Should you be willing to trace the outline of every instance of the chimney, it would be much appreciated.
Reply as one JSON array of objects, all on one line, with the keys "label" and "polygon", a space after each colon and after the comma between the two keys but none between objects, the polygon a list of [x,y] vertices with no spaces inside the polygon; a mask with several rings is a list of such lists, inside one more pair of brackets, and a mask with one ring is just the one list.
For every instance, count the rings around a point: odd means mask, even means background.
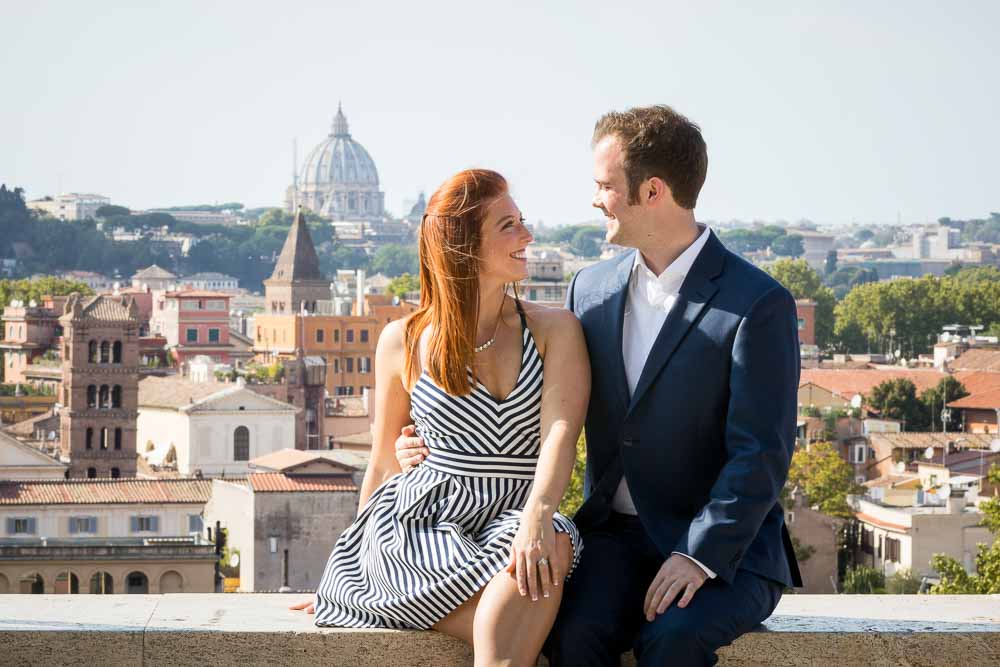
[{"label": "chimney", "polygon": [[966,506],[965,491],[961,489],[952,488],[948,499],[947,500],[947,508],[948,514],[961,514]]},{"label": "chimney", "polygon": [[363,269],[358,269],[356,273],[356,314],[359,316],[365,316],[365,290],[366,274]]}]

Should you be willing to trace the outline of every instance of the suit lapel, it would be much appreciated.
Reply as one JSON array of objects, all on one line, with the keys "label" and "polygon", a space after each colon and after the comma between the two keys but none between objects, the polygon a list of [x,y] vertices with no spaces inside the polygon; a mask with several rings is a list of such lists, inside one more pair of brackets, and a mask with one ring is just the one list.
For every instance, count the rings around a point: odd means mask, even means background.
[{"label": "suit lapel", "polygon": [[664,322],[647,359],[629,404],[628,413],[632,411],[660,373],[690,329],[698,320],[700,315],[718,290],[713,280],[721,272],[724,261],[724,248],[715,236],[714,232],[710,232],[710,236],[691,268],[679,291],[678,297]]},{"label": "suit lapel", "polygon": [[629,281],[634,263],[634,250],[627,253],[608,280],[605,286],[606,299],[604,309],[605,331],[609,332],[612,343],[606,357],[617,394],[620,396],[622,406],[627,407],[629,403],[628,386],[623,357],[623,328]]}]

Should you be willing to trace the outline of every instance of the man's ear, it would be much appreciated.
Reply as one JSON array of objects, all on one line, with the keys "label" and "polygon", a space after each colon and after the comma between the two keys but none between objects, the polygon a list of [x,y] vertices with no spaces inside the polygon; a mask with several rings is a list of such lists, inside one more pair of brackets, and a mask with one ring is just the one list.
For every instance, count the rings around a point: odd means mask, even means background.
[{"label": "man's ear", "polygon": [[654,176],[647,180],[644,184],[645,199],[647,204],[652,205],[657,205],[668,202],[673,202],[672,192],[664,180],[658,177]]}]

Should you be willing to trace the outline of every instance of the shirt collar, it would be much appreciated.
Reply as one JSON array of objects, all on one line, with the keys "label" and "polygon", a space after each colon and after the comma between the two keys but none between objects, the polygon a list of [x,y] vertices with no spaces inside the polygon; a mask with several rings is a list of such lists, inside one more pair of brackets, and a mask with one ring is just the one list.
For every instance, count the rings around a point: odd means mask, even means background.
[{"label": "shirt collar", "polygon": [[708,239],[710,234],[710,228],[706,225],[698,224],[701,233],[692,244],[657,276],[648,267],[640,251],[636,249],[632,272],[634,274],[638,273],[648,280],[656,281],[665,286],[681,283],[687,275]]}]

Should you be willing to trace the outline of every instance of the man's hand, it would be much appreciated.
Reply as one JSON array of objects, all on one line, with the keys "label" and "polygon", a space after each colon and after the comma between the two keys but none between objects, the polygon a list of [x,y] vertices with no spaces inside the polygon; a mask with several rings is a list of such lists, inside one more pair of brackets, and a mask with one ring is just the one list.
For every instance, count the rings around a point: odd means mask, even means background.
[{"label": "man's hand", "polygon": [[414,425],[408,425],[403,428],[400,436],[395,443],[395,455],[401,469],[404,473],[420,464],[429,453],[429,449],[424,444],[422,438],[416,437],[416,430]]},{"label": "man's hand", "polygon": [[298,611],[303,610],[308,614],[315,614],[315,604],[313,600],[309,601],[305,601],[289,606],[289,609]]},{"label": "man's hand", "polygon": [[663,614],[678,595],[682,594],[677,607],[685,608],[696,592],[703,584],[707,578],[706,573],[688,558],[679,554],[673,554],[663,564],[648,589],[645,598],[644,611],[647,622],[652,622],[658,614]]}]

